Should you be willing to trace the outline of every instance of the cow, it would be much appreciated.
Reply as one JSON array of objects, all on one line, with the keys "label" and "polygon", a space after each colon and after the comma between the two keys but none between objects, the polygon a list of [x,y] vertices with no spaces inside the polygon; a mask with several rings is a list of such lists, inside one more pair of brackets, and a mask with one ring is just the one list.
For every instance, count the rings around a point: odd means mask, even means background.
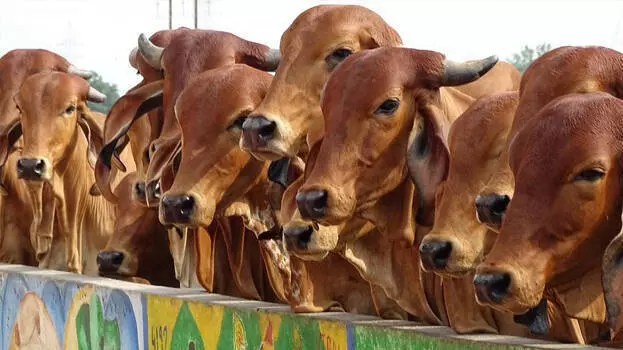
[{"label": "cow", "polygon": [[122,198],[117,204],[115,222],[113,233],[106,245],[97,255],[97,262],[100,275],[127,280],[146,280],[151,284],[175,287],[180,287],[175,275],[173,261],[169,248],[168,234],[166,228],[159,223],[157,210],[143,206],[145,196],[135,190],[135,185],[139,180],[138,174],[134,172],[126,175],[115,189],[117,198]]},{"label": "cow", "polygon": [[29,239],[30,233],[31,212],[28,191],[18,179],[14,170],[17,153],[13,150],[21,148],[18,132],[10,127],[19,119],[19,113],[13,98],[26,78],[35,73],[47,71],[61,71],[77,75],[85,79],[90,78],[91,72],[77,68],[64,58],[50,51],[41,49],[14,49],[0,57],[0,111],[0,170],[5,170],[1,172],[0,191],[1,195],[0,202],[2,209],[2,224],[0,228],[2,236],[0,246],[0,262],[30,265],[36,265],[34,247]]},{"label": "cow", "polygon": [[[436,157],[447,153],[446,138],[451,123],[473,102],[474,98],[452,87],[471,83],[472,94],[481,95],[488,93],[517,90],[518,82],[516,71],[497,70],[479,90],[478,79],[489,72],[497,63],[497,57],[463,63],[448,61],[441,53],[403,48],[379,48],[354,54],[343,62],[332,74],[324,89],[322,108],[325,120],[324,137],[312,148],[307,164],[305,181],[296,195],[297,206],[303,218],[325,225],[340,225],[356,217],[371,221],[379,231],[360,236],[344,237],[341,232],[338,240],[322,237],[316,233],[304,238],[309,242],[341,241],[345,254],[371,282],[379,285],[409,313],[429,324],[449,324],[459,332],[498,332],[525,335],[528,331],[512,322],[512,314],[496,314],[473,303],[457,302],[442,295],[473,295],[471,283],[467,281],[442,280],[433,274],[424,272],[411,262],[419,260],[418,244],[432,224],[434,212],[434,194],[438,185],[445,177],[446,165]],[[498,74],[506,84],[489,84]]]},{"label": "cow", "polygon": [[[23,135],[23,150],[15,165],[18,177],[27,181],[33,203],[34,222],[37,238],[36,252],[40,267],[62,269],[73,272],[97,275],[96,253],[104,247],[111,233],[114,220],[114,205],[103,198],[90,196],[89,191],[95,180],[93,172],[98,150],[102,143],[102,128],[104,116],[90,111],[86,101],[101,102],[105,100],[105,96],[90,86],[87,81],[75,75],[61,72],[43,72],[32,75],[25,80],[14,99],[20,111],[20,120],[11,125],[11,132],[20,131]],[[128,151],[121,154],[128,164],[129,169],[134,168]]]},{"label": "cow", "polygon": [[[619,160],[623,149],[620,117],[623,113],[623,101],[606,92],[567,93],[547,104],[523,125],[510,142],[508,151],[510,168],[515,179],[513,197],[504,215],[504,220],[497,238],[485,260],[477,266],[474,281],[478,301],[484,305],[510,311],[522,318],[539,318],[549,300],[561,306],[566,315],[603,325],[596,331],[585,335],[587,342],[595,341],[601,335],[599,331],[608,332],[608,313],[617,307],[606,307],[602,277],[606,282],[618,269],[602,271],[602,257],[611,240],[621,231],[621,166]],[[538,328],[544,333],[548,331],[548,322],[541,322]],[[604,267],[610,266],[606,257]]]},{"label": "cow", "polygon": [[315,135],[323,130],[323,120],[320,108],[320,98],[322,89],[332,71],[347,57],[353,53],[368,49],[389,46],[400,46],[402,42],[399,34],[376,13],[362,6],[340,5],[319,5],[306,10],[297,17],[281,37],[280,47],[282,58],[267,96],[244,123],[240,146],[260,159],[275,160],[284,157],[292,158],[301,151],[304,155],[309,147],[308,134]]},{"label": "cow", "polygon": [[[623,67],[623,55],[619,52],[605,47],[595,46],[582,47],[574,46],[562,46],[546,53],[533,62],[523,75],[520,90],[520,101],[517,108],[511,129],[509,142],[525,123],[533,118],[541,108],[554,99],[567,93],[603,91],[618,97],[623,97],[623,85],[621,71]],[[475,204],[479,221],[494,231],[499,231],[502,223],[506,206],[510,203],[513,193],[513,179],[508,163],[508,146],[502,152],[497,167],[486,186],[480,192]]]}]

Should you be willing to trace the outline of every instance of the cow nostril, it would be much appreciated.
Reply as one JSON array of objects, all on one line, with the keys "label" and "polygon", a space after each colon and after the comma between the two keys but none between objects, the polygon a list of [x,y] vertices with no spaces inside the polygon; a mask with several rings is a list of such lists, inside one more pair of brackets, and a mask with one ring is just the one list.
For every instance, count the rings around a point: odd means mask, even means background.
[{"label": "cow nostril", "polygon": [[139,182],[135,184],[135,192],[137,196],[138,197],[142,198],[145,197],[145,183],[143,182]]},{"label": "cow nostril", "polygon": [[35,161],[34,169],[35,173],[39,174],[43,173],[43,172],[45,168],[45,164],[43,160],[39,159]]},{"label": "cow nostril", "polygon": [[179,206],[180,210],[184,210],[189,211],[194,207],[194,200],[192,197],[185,195],[180,198],[180,204]]},{"label": "cow nostril", "polygon": [[452,249],[452,244],[447,241],[429,240],[431,241],[424,242],[420,247],[420,257],[425,268],[431,270],[437,270],[444,269],[448,262]]},{"label": "cow nostril", "polygon": [[161,196],[161,190],[160,183],[161,182],[157,181],[154,186],[154,197],[159,199]]},{"label": "cow nostril", "polygon": [[510,198],[506,195],[500,196],[496,195],[491,205],[491,209],[493,213],[493,214],[498,215],[500,216],[504,214],[508,205],[510,201]]},{"label": "cow nostril", "polygon": [[263,141],[267,141],[273,138],[275,130],[276,130],[276,124],[274,121],[264,120],[261,124],[258,130],[258,135]]},{"label": "cow nostril", "polygon": [[19,159],[17,162],[17,171],[21,173],[23,173],[25,168],[24,160],[23,159]]},{"label": "cow nostril", "polygon": [[304,218],[319,218],[323,217],[327,215],[328,199],[328,195],[326,190],[322,190],[320,191],[316,191],[300,192],[296,195],[296,199],[299,210]]},{"label": "cow nostril", "polygon": [[113,273],[117,272],[123,262],[124,258],[124,254],[120,252],[114,251],[109,252],[100,252],[97,256],[97,262],[99,269],[100,273]]},{"label": "cow nostril", "polygon": [[306,249],[308,244],[311,240],[314,230],[311,225],[301,227],[297,227],[284,230],[284,235],[287,241],[292,242],[300,249]]},{"label": "cow nostril", "polygon": [[474,284],[476,287],[476,291],[480,298],[484,297],[492,302],[497,304],[501,303],[508,293],[511,282],[511,276],[507,273],[497,273],[493,274],[487,274],[477,275],[474,279]]}]

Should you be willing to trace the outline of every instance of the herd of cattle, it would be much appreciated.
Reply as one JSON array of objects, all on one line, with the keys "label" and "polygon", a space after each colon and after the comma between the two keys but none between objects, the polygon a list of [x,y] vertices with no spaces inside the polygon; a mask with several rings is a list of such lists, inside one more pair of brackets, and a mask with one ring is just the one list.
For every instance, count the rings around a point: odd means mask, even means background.
[{"label": "herd of cattle", "polygon": [[319,312],[331,309],[449,326],[459,333],[495,333],[617,347],[623,345],[623,240],[621,218],[623,203],[623,120],[623,55],[605,47],[558,47],[539,58],[522,74],[495,56],[462,63],[449,61],[440,53],[401,47],[401,37],[377,14],[362,6],[316,6],[300,14],[282,36],[279,51],[225,32],[179,28],[141,36],[128,61],[144,79],[116,102],[106,117],[88,109],[87,101],[103,102],[106,97],[89,85],[90,72],[78,69],[56,53],[44,50],[16,49],[0,58],[0,99],[1,229],[0,261],[161,285],[203,288],[211,292],[252,299],[288,303],[295,312]]}]

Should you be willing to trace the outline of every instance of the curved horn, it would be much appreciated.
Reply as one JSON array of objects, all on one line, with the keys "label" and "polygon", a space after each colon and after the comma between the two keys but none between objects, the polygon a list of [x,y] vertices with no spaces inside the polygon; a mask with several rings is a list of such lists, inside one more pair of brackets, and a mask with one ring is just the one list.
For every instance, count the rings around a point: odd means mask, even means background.
[{"label": "curved horn", "polygon": [[136,56],[138,52],[138,48],[136,47],[134,47],[131,51],[129,57],[129,62],[132,68],[138,69],[138,67],[136,61]]},{"label": "curved horn", "polygon": [[155,45],[148,39],[144,33],[140,33],[138,40],[138,50],[150,66],[151,66],[155,69],[161,69],[161,60],[164,48]]},{"label": "curved horn", "polygon": [[281,58],[281,54],[279,49],[272,49],[272,48],[267,52],[265,60],[267,68],[267,70],[272,71],[276,70],[280,62]]},{"label": "curved horn", "polygon": [[68,73],[77,75],[85,79],[89,79],[92,77],[93,73],[93,72],[85,70],[80,69],[74,66],[75,65],[70,65],[68,68]]},{"label": "curved horn", "polygon": [[469,83],[478,79],[487,73],[498,61],[498,57],[495,55],[480,60],[468,61],[461,63],[454,62],[450,60],[446,60],[444,64],[444,73],[441,86],[455,86]]},{"label": "curved horn", "polygon": [[95,87],[90,86],[88,91],[87,100],[94,102],[100,103],[105,102],[106,98],[106,95],[105,95],[94,88]]}]

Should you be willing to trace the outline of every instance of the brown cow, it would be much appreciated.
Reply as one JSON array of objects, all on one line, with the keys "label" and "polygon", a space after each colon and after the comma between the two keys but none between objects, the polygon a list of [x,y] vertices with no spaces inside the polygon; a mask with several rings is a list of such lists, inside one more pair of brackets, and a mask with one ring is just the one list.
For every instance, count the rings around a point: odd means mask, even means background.
[{"label": "brown cow", "polygon": [[135,184],[139,179],[137,173],[129,173],[121,181],[115,190],[116,197],[123,199],[117,203],[114,231],[104,249],[98,253],[97,260],[100,275],[116,278],[133,280],[135,277],[146,280],[153,284],[175,287],[179,287],[173,268],[173,260],[170,253],[166,228],[159,223],[157,210],[144,206],[144,195],[135,191]]},{"label": "brown cow", "polygon": [[[241,147],[262,159],[273,159],[296,156],[299,150],[306,151],[323,129],[323,120],[320,105],[321,92],[331,72],[347,57],[353,53],[368,49],[387,46],[399,46],[403,43],[397,32],[392,28],[376,13],[362,6],[328,5],[319,5],[306,10],[298,16],[282,36],[280,46],[282,58],[267,96],[247,120],[243,126],[244,131],[240,143]],[[307,139],[309,132],[313,134],[311,143]]]},{"label": "brown cow", "polygon": [[[509,152],[510,167],[515,180],[514,194],[497,239],[483,263],[478,266],[474,280],[477,297],[480,303],[519,314],[539,314],[546,300],[559,304],[568,316],[603,324],[608,320],[602,285],[601,258],[608,243],[621,229],[621,151],[623,147],[623,136],[620,117],[623,113],[623,102],[609,94],[600,93],[568,94],[552,101],[525,123],[510,143]],[[599,334],[586,334],[587,341],[593,341]],[[542,332],[547,331],[548,323],[541,324]]]},{"label": "brown cow", "polygon": [[[203,71],[235,63],[244,63],[268,71],[275,70],[279,62],[279,52],[264,45],[245,40],[230,33],[210,30],[194,30],[186,29],[183,34],[176,35],[165,48],[157,46],[142,34],[138,41],[138,51],[151,66],[164,72],[164,79],[162,88],[150,94],[144,94],[145,100],[134,99],[131,106],[135,113],[126,113],[113,124],[106,126],[104,151],[100,155],[100,168],[97,176],[106,179],[106,173],[111,167],[110,161],[117,144],[135,120],[149,110],[161,106],[164,112],[162,128],[159,135],[149,146],[149,164],[146,177],[147,181],[146,190],[148,204],[153,207],[158,205],[160,193],[165,189],[156,188],[160,185],[160,178],[166,166],[179,148],[180,131],[177,125],[173,108],[178,96],[190,80]],[[138,94],[141,89],[132,91]]]},{"label": "brown cow", "polygon": [[[443,295],[474,295],[470,281],[444,280],[422,271],[411,262],[419,260],[417,245],[427,230],[421,226],[415,235],[415,213],[420,224],[431,225],[434,207],[434,194],[439,183],[445,176],[448,161],[438,157],[447,156],[446,137],[451,123],[473,102],[473,98],[456,89],[444,87],[473,82],[472,89],[483,94],[516,89],[518,81],[511,79],[517,73],[512,71],[500,75],[507,84],[486,84],[477,89],[477,79],[489,71],[498,62],[495,57],[463,64],[447,61],[440,53],[400,48],[380,48],[355,54],[340,65],[332,75],[325,88],[322,104],[325,121],[325,137],[311,150],[305,182],[297,194],[298,207],[302,216],[324,225],[339,225],[355,216],[371,221],[378,229],[378,234],[347,238],[339,234],[343,245],[346,239],[345,254],[371,282],[379,285],[409,313],[430,324],[449,324],[459,332],[501,332],[525,335],[527,331],[514,325],[510,314],[496,314],[473,303],[443,297]],[[304,238],[311,242],[331,240],[316,233]],[[408,179],[409,168],[416,187]],[[494,81],[499,71],[486,80]]]},{"label": "brown cow", "polygon": [[[552,50],[535,60],[525,73],[522,79],[520,90],[520,100],[513,123],[509,140],[518,132],[525,123],[533,118],[541,108],[554,99],[565,94],[577,92],[592,92],[601,91],[610,93],[618,97],[623,97],[623,76],[621,72],[623,68],[623,55],[619,52],[608,48],[596,46],[590,47],[578,47],[566,46]],[[499,231],[505,210],[513,195],[513,179],[508,163],[508,148],[504,148],[494,175],[475,201],[479,220],[495,231]]]},{"label": "brown cow", "polygon": [[421,262],[424,269],[453,277],[463,276],[472,270],[474,266],[482,260],[487,249],[493,242],[495,238],[494,234],[477,220],[474,205],[475,198],[489,180],[497,166],[500,155],[506,147],[506,140],[509,133],[518,102],[518,92],[512,91],[483,97],[477,100],[452,124],[448,138],[449,150],[449,164],[447,177],[437,191],[434,225],[420,245]]},{"label": "brown cow", "polygon": [[[33,202],[34,222],[37,238],[37,257],[42,267],[58,268],[80,273],[97,274],[95,256],[100,249],[104,247],[111,233],[114,220],[114,205],[103,198],[90,196],[89,191],[94,181],[93,168],[102,139],[101,128],[104,116],[89,111],[86,100],[102,102],[105,96],[89,86],[88,82],[74,75],[57,72],[36,73],[25,80],[15,98],[15,102],[20,110],[20,120],[11,127],[23,131],[24,143],[22,154],[16,165],[18,177],[27,180]],[[64,249],[55,249],[52,244],[64,244]],[[125,152],[125,157],[131,162],[130,155]],[[57,235],[52,234],[52,224]]]}]

